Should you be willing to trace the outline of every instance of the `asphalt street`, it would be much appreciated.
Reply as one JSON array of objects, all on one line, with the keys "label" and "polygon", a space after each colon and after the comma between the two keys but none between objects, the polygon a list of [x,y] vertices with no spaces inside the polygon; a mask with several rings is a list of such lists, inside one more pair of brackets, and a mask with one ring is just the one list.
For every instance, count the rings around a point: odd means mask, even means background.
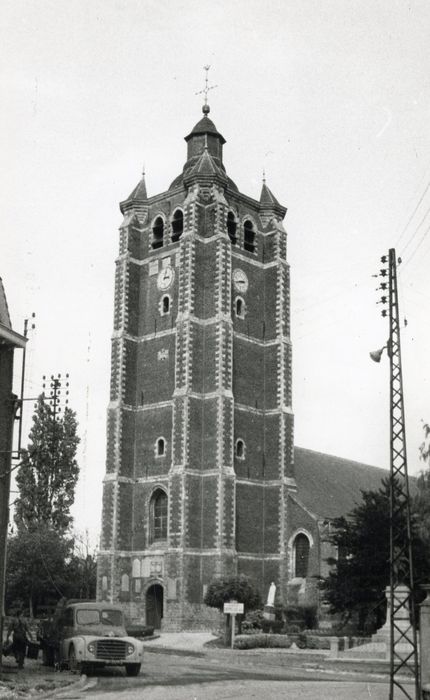
[{"label": "asphalt street", "polygon": [[[229,700],[245,698],[263,698],[267,700],[289,699],[326,700],[388,700],[388,686],[386,675],[334,668],[327,669],[316,657],[311,661],[260,654],[234,654],[229,658],[225,653],[214,650],[204,656],[169,653],[146,652],[143,670],[138,678],[127,678],[121,670],[105,669],[96,677],[90,678],[81,690],[75,687],[54,696],[59,699],[113,700],[117,698],[156,700]],[[404,700],[405,696],[400,691],[394,695],[397,700]]]}]

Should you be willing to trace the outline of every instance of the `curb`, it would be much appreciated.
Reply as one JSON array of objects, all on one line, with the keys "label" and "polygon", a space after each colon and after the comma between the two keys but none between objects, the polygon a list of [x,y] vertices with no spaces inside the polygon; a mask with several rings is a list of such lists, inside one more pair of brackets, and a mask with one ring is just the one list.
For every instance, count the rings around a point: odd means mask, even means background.
[{"label": "curb", "polygon": [[207,655],[207,651],[203,650],[202,651],[190,650],[179,648],[163,646],[153,645],[144,645],[144,651],[148,651],[153,653],[157,653],[169,655],[190,656],[199,658],[203,658]]}]

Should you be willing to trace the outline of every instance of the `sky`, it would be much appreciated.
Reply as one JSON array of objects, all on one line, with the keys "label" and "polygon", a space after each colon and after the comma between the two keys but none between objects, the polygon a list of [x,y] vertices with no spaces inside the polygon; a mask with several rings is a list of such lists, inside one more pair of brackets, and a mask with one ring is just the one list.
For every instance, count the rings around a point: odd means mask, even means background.
[{"label": "sky", "polygon": [[[77,411],[81,441],[79,456],[81,472],[73,511],[77,528],[97,541],[100,524],[110,366],[110,338],[113,326],[114,267],[122,218],[118,206],[139,181],[144,166],[149,196],[166,190],[187,159],[184,138],[201,116],[204,65],[209,65],[211,117],[227,141],[223,158],[228,173],[243,193],[258,199],[264,168],[269,188],[288,210],[285,220],[292,281],[293,402],[296,445],[389,468],[389,363],[385,356],[379,365],[370,361],[369,352],[385,345],[389,330],[378,304],[380,257],[393,247],[402,261],[398,268],[401,317],[408,322],[401,332],[409,470],[415,474],[421,467],[418,448],[423,438],[422,421],[430,421],[429,263],[430,259],[430,4],[424,0],[90,0],[3,0],[0,33],[0,67],[3,103],[0,232],[0,274],[5,286],[14,329],[21,332],[24,319],[36,313],[35,328],[29,335],[25,391],[28,399],[42,392],[42,375],[70,373],[70,406]],[[24,428],[30,426],[33,401],[27,401]]]}]

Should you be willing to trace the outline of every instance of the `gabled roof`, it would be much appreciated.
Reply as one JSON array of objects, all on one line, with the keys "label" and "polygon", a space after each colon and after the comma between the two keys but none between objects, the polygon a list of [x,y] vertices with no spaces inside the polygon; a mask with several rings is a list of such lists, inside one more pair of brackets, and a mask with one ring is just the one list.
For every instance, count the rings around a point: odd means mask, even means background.
[{"label": "gabled roof", "polygon": [[361,491],[376,490],[381,488],[383,479],[389,478],[389,471],[384,469],[302,448],[294,447],[295,474],[297,485],[297,500],[301,503],[319,519],[330,519],[349,514],[361,501]]},{"label": "gabled roof", "polygon": [[10,329],[12,327],[8,307],[6,296],[2,280],[0,277],[0,323]]},{"label": "gabled roof", "polygon": [[4,287],[0,277],[0,345],[6,345],[12,347],[17,347],[24,348],[28,339],[12,330],[11,322]]}]

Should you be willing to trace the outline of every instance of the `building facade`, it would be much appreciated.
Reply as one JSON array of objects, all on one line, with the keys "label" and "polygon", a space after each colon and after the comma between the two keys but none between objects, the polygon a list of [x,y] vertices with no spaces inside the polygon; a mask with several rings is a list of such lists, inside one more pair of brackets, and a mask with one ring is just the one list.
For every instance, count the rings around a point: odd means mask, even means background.
[{"label": "building facade", "polygon": [[361,499],[362,490],[378,490],[387,471],[294,446],[291,386],[290,294],[287,236],[282,223],[287,209],[278,203],[264,181],[259,201],[242,194],[227,175],[223,160],[224,139],[204,110],[204,116],[186,138],[187,158],[182,172],[165,192],[148,198],[144,178],[120,206],[123,217],[116,271],[110,402],[108,410],[106,475],[104,481],[101,545],[98,563],[98,598],[123,603],[129,618],[166,630],[207,629],[218,623],[218,614],[203,604],[206,587],[215,577],[246,574],[265,597],[272,581],[277,585],[277,603],[316,607],[320,625],[331,625],[318,596],[317,579],[328,574],[327,558],[335,556],[328,541],[332,520],[351,511]]},{"label": "building facade", "polygon": [[15,332],[12,328],[6,296],[1,277],[0,280],[0,660],[2,651],[5,585],[7,544],[7,539],[9,519],[10,488],[12,467],[13,443],[13,434],[17,411],[21,408],[17,397],[13,392],[14,353],[18,349],[25,350],[27,338]]},{"label": "building facade", "polygon": [[247,574],[265,596],[272,580],[277,583],[280,600],[286,599],[289,574],[289,519],[290,495],[296,492],[293,463],[293,421],[291,387],[290,292],[286,233],[282,222],[286,212],[263,181],[260,201],[241,193],[227,174],[223,161],[224,139],[208,116],[209,107],[203,107],[204,115],[187,137],[187,158],[183,171],[164,193],[148,198],[144,178],[121,206],[120,250],[116,265],[115,301],[110,403],[108,410],[107,462],[104,483],[101,546],[98,568],[98,597],[123,601],[131,619],[140,619],[166,630],[208,628],[216,614],[202,603],[206,589],[214,576]]}]

